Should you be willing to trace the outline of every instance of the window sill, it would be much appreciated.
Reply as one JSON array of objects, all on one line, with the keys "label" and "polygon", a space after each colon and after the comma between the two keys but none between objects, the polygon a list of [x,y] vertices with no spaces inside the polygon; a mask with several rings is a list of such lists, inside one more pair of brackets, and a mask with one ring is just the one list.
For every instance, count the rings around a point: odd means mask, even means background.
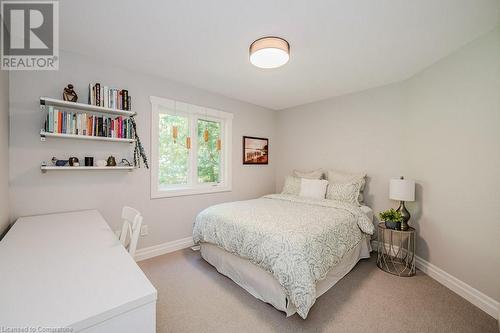
[{"label": "window sill", "polygon": [[195,188],[177,189],[165,190],[161,190],[154,192],[156,193],[151,193],[151,199],[167,198],[170,197],[187,196],[204,194],[224,192],[228,192],[232,191],[232,188],[228,186],[212,186],[214,187]]}]

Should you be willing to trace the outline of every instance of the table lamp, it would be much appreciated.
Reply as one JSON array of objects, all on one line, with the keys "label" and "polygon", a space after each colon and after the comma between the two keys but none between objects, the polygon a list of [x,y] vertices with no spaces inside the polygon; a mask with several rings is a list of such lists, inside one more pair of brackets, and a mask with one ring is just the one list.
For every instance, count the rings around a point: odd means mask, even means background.
[{"label": "table lamp", "polygon": [[400,201],[400,204],[397,210],[401,213],[403,220],[401,224],[401,230],[409,230],[408,222],[411,216],[405,206],[405,201],[415,201],[415,180],[407,180],[402,177],[399,179],[390,179],[390,199]]}]

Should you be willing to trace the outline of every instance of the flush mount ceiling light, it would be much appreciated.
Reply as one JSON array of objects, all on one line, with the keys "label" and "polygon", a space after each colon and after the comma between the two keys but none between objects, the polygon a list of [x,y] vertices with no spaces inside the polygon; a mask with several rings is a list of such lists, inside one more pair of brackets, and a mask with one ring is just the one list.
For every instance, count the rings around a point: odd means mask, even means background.
[{"label": "flush mount ceiling light", "polygon": [[279,67],[287,63],[289,59],[290,45],[286,40],[278,37],[265,37],[257,40],[252,43],[249,50],[250,54],[250,61],[254,66],[267,69]]}]

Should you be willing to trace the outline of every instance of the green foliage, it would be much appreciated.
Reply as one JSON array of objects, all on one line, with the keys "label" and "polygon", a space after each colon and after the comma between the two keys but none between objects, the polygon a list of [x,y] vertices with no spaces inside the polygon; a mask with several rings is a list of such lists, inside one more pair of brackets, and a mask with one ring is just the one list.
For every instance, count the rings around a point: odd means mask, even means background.
[{"label": "green foliage", "polygon": [[[188,118],[182,116],[178,116],[167,114],[160,114],[159,121],[159,184],[166,185],[187,184],[188,180],[189,160],[189,151],[185,145],[186,139],[189,135],[189,123]],[[173,135],[173,126],[177,126],[178,130],[178,136],[176,142],[174,142]]]},{"label": "green foliage", "polygon": [[383,212],[379,213],[379,216],[382,221],[393,222],[399,223],[403,221],[403,220],[402,216],[400,212],[395,210],[395,209],[392,208]]},{"label": "green foliage", "polygon": [[[180,115],[160,114],[159,121],[159,185],[178,185],[187,184],[190,166],[189,157],[190,150],[186,146],[186,140],[189,135],[189,121],[187,117]],[[217,149],[217,141],[220,137],[221,133],[221,123],[199,119],[197,122],[197,138],[191,138],[192,146],[197,139],[197,152],[193,151],[196,155],[198,167],[197,170],[198,182],[203,183],[216,183],[220,181],[220,166],[221,162],[220,153]],[[173,132],[173,126],[177,126],[178,132],[177,138],[174,143]],[[209,131],[208,141],[205,143],[204,136],[205,129]]]},{"label": "green foliage", "polygon": [[[197,125],[198,149],[198,181],[201,183],[215,183],[220,181],[220,153],[217,149],[217,141],[220,137],[220,123],[216,122],[199,119]],[[209,135],[207,143],[204,139],[204,133],[207,128]]]}]

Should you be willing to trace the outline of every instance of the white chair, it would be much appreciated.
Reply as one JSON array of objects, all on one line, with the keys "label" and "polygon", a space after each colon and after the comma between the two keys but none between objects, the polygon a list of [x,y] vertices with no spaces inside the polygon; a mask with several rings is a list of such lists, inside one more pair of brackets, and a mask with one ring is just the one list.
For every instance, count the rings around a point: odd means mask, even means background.
[{"label": "white chair", "polygon": [[[119,239],[122,244],[128,251],[131,256],[134,257],[136,249],[142,223],[143,219],[139,211],[133,208],[125,206],[122,210],[122,219],[124,220],[122,228]],[[129,241],[127,245],[127,238],[129,238]]]}]

